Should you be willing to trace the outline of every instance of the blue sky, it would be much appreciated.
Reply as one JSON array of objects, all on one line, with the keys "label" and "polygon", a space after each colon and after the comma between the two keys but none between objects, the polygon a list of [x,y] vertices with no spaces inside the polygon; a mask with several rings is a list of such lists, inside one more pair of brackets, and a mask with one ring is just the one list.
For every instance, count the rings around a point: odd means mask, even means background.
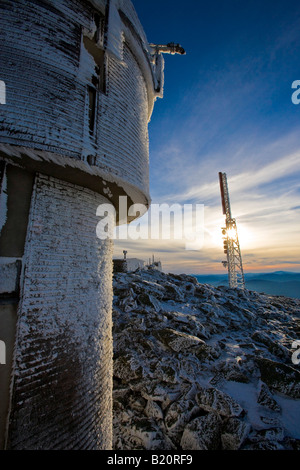
[{"label": "blue sky", "polygon": [[157,100],[149,126],[150,142],[150,190],[153,203],[197,203],[205,205],[205,239],[203,247],[199,251],[188,252],[178,243],[159,241],[116,242],[115,253],[118,257],[125,246],[131,255],[147,259],[153,252],[161,259],[166,270],[174,272],[201,273],[224,272],[220,262],[223,258],[220,228],[224,220],[221,209],[218,181],[218,171],[227,172],[233,215],[237,220],[245,271],[251,272],[281,270],[300,271],[299,229],[300,225],[300,106],[292,103],[292,82],[300,79],[300,5],[298,1],[217,0],[213,2],[166,0],[134,0],[133,2],[149,41],[155,43],[178,42],[187,50],[186,56],[165,56],[165,81],[164,98]]}]

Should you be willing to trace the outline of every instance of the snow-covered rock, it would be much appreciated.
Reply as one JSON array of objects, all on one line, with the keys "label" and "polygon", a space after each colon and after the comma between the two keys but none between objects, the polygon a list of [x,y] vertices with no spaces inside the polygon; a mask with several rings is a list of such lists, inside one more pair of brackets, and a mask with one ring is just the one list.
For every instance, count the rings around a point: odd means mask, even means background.
[{"label": "snow-covered rock", "polygon": [[294,368],[282,363],[261,357],[256,359],[261,375],[261,377],[264,382],[275,390],[291,397],[294,398],[300,399],[300,372]]},{"label": "snow-covered rock", "polygon": [[237,450],[241,447],[248,435],[250,430],[250,424],[243,421],[235,417],[228,420],[224,425],[221,436],[222,448],[224,450]]},{"label": "snow-covered rock", "polygon": [[214,413],[210,413],[210,414],[196,418],[189,423],[184,430],[183,435],[181,441],[181,446],[182,450],[215,450],[219,448],[221,432],[222,420],[218,415]]},{"label": "snow-covered rock", "polygon": [[267,385],[262,382],[261,385],[257,401],[257,403],[271,410],[280,412],[280,407],[278,403],[276,401],[271,394]]},{"label": "snow-covered rock", "polygon": [[300,392],[299,367],[292,362],[292,343],[298,339],[300,300],[267,295],[198,283],[192,276],[167,274],[153,270],[139,270],[134,273],[119,273],[114,275],[114,310],[113,314],[114,330],[114,449],[186,450],[201,449],[300,449]]},{"label": "snow-covered rock", "polygon": [[177,446],[180,442],[183,431],[185,427],[193,417],[195,417],[199,412],[199,408],[194,400],[189,399],[187,396],[183,396],[178,400],[170,404],[166,412],[165,417],[165,424],[167,432],[170,437]]},{"label": "snow-covered rock", "polygon": [[196,395],[196,401],[200,408],[208,412],[214,412],[218,413],[221,417],[227,417],[240,416],[244,409],[233,399],[225,393],[215,388],[202,388]]}]

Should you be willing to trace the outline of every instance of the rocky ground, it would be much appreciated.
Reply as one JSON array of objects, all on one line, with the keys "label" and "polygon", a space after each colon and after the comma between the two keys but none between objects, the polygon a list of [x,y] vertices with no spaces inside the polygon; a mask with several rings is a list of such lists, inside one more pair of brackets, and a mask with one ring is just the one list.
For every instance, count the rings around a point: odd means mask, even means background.
[{"label": "rocky ground", "polygon": [[114,448],[128,450],[146,449],[151,450],[280,449],[300,449],[300,366],[292,363],[292,343],[300,338],[299,329],[300,300],[272,296],[198,283],[195,278],[185,275],[164,274],[153,270],[141,270],[134,273],[120,273],[114,275],[114,310],[113,314],[114,354]]}]

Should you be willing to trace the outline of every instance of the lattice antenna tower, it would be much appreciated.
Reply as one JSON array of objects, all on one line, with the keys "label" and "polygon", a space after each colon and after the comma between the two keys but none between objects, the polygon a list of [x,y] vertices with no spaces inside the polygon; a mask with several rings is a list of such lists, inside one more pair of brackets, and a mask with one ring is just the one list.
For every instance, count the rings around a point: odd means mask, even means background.
[{"label": "lattice antenna tower", "polygon": [[223,266],[228,269],[228,279],[230,288],[238,288],[245,289],[245,283],[241,253],[237,229],[236,220],[232,218],[227,178],[226,173],[221,173],[220,171],[219,176],[221,195],[223,214],[226,216],[225,227],[222,227],[222,231],[224,248],[224,252],[227,256],[227,260],[222,262]]}]

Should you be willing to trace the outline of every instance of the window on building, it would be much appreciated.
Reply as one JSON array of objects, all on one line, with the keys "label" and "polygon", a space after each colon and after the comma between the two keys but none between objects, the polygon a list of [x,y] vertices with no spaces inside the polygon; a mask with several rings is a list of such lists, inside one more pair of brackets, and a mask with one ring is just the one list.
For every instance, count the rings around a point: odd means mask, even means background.
[{"label": "window on building", "polygon": [[86,118],[88,121],[88,130],[90,137],[95,136],[96,123],[97,119],[97,108],[99,96],[99,92],[106,93],[105,66],[105,55],[103,47],[104,39],[104,30],[105,20],[104,16],[97,12],[95,12],[93,17],[94,25],[90,30],[83,29],[82,40],[83,46],[88,53],[93,59],[94,66],[90,69],[90,77],[87,84],[87,113]]},{"label": "window on building", "polygon": [[91,82],[94,87],[99,91],[106,93],[105,68],[105,56],[103,47],[104,29],[104,17],[102,17],[97,13],[94,14],[95,32],[91,40],[91,34],[85,33],[83,35],[83,43],[85,48],[89,54],[93,57],[95,65],[94,70],[91,71]]},{"label": "window on building", "polygon": [[94,135],[95,123],[96,112],[97,98],[97,92],[95,88],[91,86],[88,86],[88,105],[89,125],[89,129],[90,135]]}]

